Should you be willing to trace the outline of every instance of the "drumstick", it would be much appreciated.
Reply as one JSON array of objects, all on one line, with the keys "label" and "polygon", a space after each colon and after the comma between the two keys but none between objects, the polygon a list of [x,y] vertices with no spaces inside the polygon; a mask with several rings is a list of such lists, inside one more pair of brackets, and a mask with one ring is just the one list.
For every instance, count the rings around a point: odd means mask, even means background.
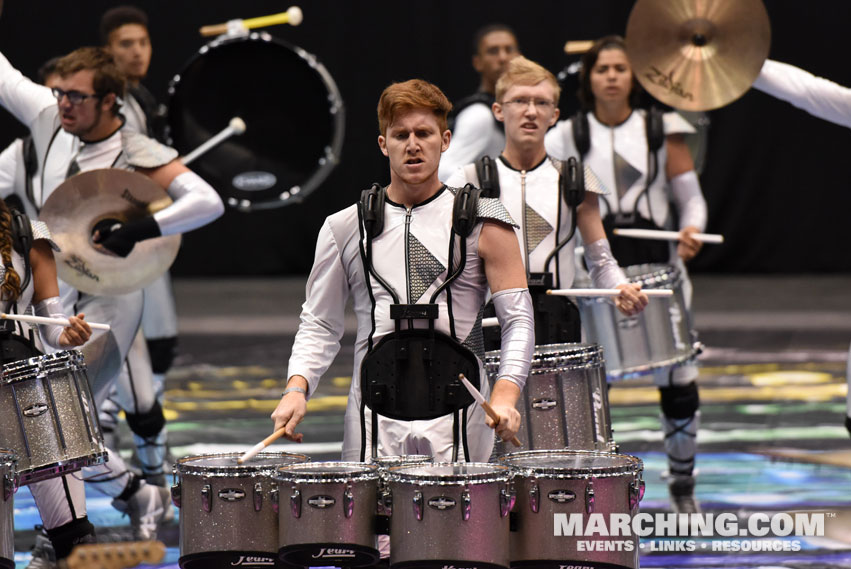
[{"label": "drumstick", "polygon": [[569,55],[577,54],[581,54],[587,52],[592,48],[594,44],[594,40],[572,40],[566,42],[564,46],[564,52]]},{"label": "drumstick", "polygon": [[240,135],[244,133],[246,129],[246,124],[240,117],[234,117],[229,121],[229,125],[217,134],[199,146],[187,155],[182,158],[183,165],[187,165],[214,147],[233,135]]},{"label": "drumstick", "polygon": [[282,427],[253,447],[239,458],[237,459],[237,463],[241,464],[255,457],[260,452],[270,444],[285,434],[285,427]]},{"label": "drumstick", "polygon": [[228,32],[231,26],[247,29],[283,24],[289,24],[293,26],[298,26],[303,20],[303,14],[301,10],[298,6],[292,6],[285,12],[243,20],[237,19],[222,24],[203,26],[200,30],[200,35],[205,36],[221,35]]},{"label": "drumstick", "polygon": [[[657,240],[679,240],[681,236],[680,232],[659,230],[643,229],[616,228],[612,231],[617,235],[625,237],[639,238]],[[692,233],[691,237],[697,240],[706,243],[719,244],[724,242],[723,234]]]},{"label": "drumstick", "polygon": [[[459,379],[474,398],[482,407],[490,418],[497,424],[498,424],[501,418],[486,400],[483,396],[469,381],[464,374],[459,374]],[[515,446],[520,447],[523,443],[514,435],[510,441]]]},{"label": "drumstick", "polygon": [[[39,324],[51,324],[65,326],[69,326],[70,322],[66,319],[13,314],[0,313],[0,319],[5,319],[30,323]],[[109,330],[111,325],[91,322],[87,322],[92,329]]]},{"label": "drumstick", "polygon": [[[616,297],[621,294],[621,290],[617,289],[573,288],[575,289],[555,289],[547,290],[547,295],[562,296],[587,297]],[[641,289],[641,292],[645,294],[649,297],[669,297],[673,295],[673,289]]]}]

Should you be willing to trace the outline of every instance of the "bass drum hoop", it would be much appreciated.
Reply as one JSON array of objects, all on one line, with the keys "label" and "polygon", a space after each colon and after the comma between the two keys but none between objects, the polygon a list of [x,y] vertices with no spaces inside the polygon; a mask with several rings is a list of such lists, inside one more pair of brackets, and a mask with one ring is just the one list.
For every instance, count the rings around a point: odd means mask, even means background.
[{"label": "bass drum hoop", "polygon": [[[322,63],[312,54],[303,49],[276,38],[265,32],[254,32],[244,36],[218,38],[201,47],[172,79],[168,86],[169,104],[169,143],[178,145],[185,141],[172,141],[173,134],[183,128],[175,128],[176,119],[172,110],[182,85],[186,80],[182,76],[193,65],[211,51],[246,42],[264,42],[293,52],[308,67],[314,72],[327,91],[328,112],[331,116],[332,136],[330,144],[326,145],[322,156],[317,157],[317,166],[305,180],[282,191],[277,191],[270,195],[268,191],[258,191],[255,199],[243,192],[238,195],[229,195],[224,188],[217,188],[228,206],[243,212],[271,209],[295,203],[300,203],[312,192],[323,183],[340,160],[344,138],[345,124],[345,111],[342,96],[331,75]],[[231,189],[233,176],[227,182],[227,190]],[[223,124],[211,134],[215,134],[227,124]],[[179,150],[191,151],[195,148],[180,148]],[[248,123],[246,131],[253,127]]]}]

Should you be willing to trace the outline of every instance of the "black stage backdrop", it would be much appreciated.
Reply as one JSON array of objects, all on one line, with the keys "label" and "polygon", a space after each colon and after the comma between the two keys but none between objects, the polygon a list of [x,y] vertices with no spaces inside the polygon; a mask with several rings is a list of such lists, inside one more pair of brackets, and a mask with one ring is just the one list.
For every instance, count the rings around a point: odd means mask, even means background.
[{"label": "black stage backdrop", "polygon": [[[311,265],[316,234],[325,216],[352,203],[370,182],[388,182],[386,161],[377,149],[375,109],[380,90],[392,81],[421,77],[439,84],[452,100],[474,91],[478,80],[470,65],[470,37],[479,26],[492,21],[507,21],[515,27],[524,53],[557,73],[569,62],[561,49],[567,39],[592,39],[608,33],[623,33],[632,3],[626,0],[560,1],[363,1],[309,0],[301,4],[305,21],[300,27],[278,26],[267,31],[316,55],[335,79],[346,105],[346,132],[341,162],[326,182],[302,204],[247,215],[230,209],[220,221],[187,235],[173,271],[177,275],[274,275],[306,273]],[[846,254],[851,206],[851,131],[815,118],[753,90],[731,105],[708,114],[711,122],[706,139],[707,161],[701,179],[709,205],[709,231],[725,234],[725,245],[707,246],[691,267],[704,272],[806,272],[851,270],[851,255]],[[851,3],[846,0],[766,0],[773,32],[771,56],[851,87],[847,26],[851,19]],[[98,41],[97,24],[102,11],[121,2],[94,0],[79,2],[6,0],[0,24],[0,50],[23,72],[32,77],[43,60]],[[146,85],[163,101],[167,101],[167,83],[206,42],[196,31],[202,25],[284,11],[289,3],[269,0],[152,0],[136,3],[150,14],[154,56]],[[8,113],[0,113],[0,145],[25,132]],[[296,117],[312,108],[309,100],[303,106],[288,104],[267,111]],[[571,87],[564,97],[564,110],[575,108]],[[246,73],[262,72],[247,65]],[[316,134],[303,132],[306,141]]]}]

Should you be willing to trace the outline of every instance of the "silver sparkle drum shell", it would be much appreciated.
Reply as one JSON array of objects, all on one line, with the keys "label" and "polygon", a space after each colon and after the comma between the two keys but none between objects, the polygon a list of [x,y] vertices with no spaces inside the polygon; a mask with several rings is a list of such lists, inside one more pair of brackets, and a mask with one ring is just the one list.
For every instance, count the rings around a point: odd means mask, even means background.
[{"label": "silver sparkle drum shell", "polygon": [[[639,565],[639,541],[637,535],[615,536],[581,535],[555,535],[559,517],[567,521],[573,515],[584,529],[592,516],[602,516],[607,528],[611,526],[610,514],[626,514],[630,521],[637,512],[644,489],[642,461],[635,457],[621,454],[566,449],[558,451],[531,451],[514,453],[500,457],[499,463],[511,467],[515,472],[514,484],[516,499],[513,511],[517,529],[511,533],[511,566],[524,567],[533,566],[539,569],[557,569],[568,561],[599,564],[610,569],[621,568],[636,569]],[[603,550],[588,551],[579,545],[580,541],[596,543],[595,547]],[[616,551],[605,551],[608,546]]]},{"label": "silver sparkle drum shell", "polygon": [[0,423],[0,440],[18,456],[17,474],[21,485],[51,478],[89,466],[103,463],[106,459],[106,451],[86,373],[86,366],[82,354],[75,350],[68,350],[4,364],[0,376],[0,411],[6,419]]},{"label": "silver sparkle drum shell", "polygon": [[244,464],[236,464],[242,453],[227,453],[190,456],[179,459],[174,466],[175,484],[172,488],[173,503],[180,509],[179,535],[180,549],[179,567],[189,569],[211,569],[245,565],[276,565],[278,546],[278,490],[273,476],[278,467],[310,461],[306,455],[281,452],[263,452]]},{"label": "silver sparkle drum shell", "polygon": [[15,453],[7,449],[0,449],[0,568],[7,569],[14,569],[15,565],[14,558],[14,511],[13,498],[16,487],[16,478],[15,474],[16,458]]},{"label": "silver sparkle drum shell", "polygon": [[[529,377],[517,406],[521,416],[521,428],[517,435],[522,444],[519,448],[499,440],[494,450],[498,455],[513,451],[567,448],[608,451],[614,450],[603,354],[600,345],[575,343],[536,346],[531,364]],[[499,351],[485,353],[485,367],[492,384],[498,377],[500,355]]]},{"label": "silver sparkle drum shell", "polygon": [[[577,299],[585,332],[589,341],[599,343],[604,349],[607,375],[611,381],[649,374],[686,363],[697,355],[696,335],[693,331],[685,301],[680,271],[674,266],[652,264],[628,266],[624,270],[630,282],[641,284],[643,289],[673,289],[673,297],[653,297],[643,312],[635,316],[624,316],[610,299],[597,297],[581,297]],[[590,286],[590,282],[579,280],[576,286],[585,287]]]},{"label": "silver sparkle drum shell", "polygon": [[487,569],[509,567],[509,513],[511,506],[510,478],[511,470],[503,466],[483,463],[437,463],[429,465],[391,467],[387,477],[390,495],[390,568],[413,569],[449,565]]},{"label": "silver sparkle drum shell", "polygon": [[359,567],[373,565],[379,559],[375,531],[379,473],[377,465],[357,462],[319,462],[303,465],[296,465],[278,469],[276,477],[281,493],[279,521],[279,557],[283,562],[303,566]]}]

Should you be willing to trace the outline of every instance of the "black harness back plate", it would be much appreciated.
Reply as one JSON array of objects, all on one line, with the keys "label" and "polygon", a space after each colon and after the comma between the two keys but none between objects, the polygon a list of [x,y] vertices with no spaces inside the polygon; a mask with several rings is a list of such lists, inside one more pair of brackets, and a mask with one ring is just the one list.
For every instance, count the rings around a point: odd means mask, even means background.
[{"label": "black harness back plate", "polygon": [[480,387],[479,363],[473,352],[444,333],[423,329],[408,329],[392,333],[381,339],[363,359],[360,372],[361,392],[364,403],[370,410],[388,418],[407,421],[432,419],[447,415],[472,404],[474,400],[457,378],[462,372],[475,387]]}]

